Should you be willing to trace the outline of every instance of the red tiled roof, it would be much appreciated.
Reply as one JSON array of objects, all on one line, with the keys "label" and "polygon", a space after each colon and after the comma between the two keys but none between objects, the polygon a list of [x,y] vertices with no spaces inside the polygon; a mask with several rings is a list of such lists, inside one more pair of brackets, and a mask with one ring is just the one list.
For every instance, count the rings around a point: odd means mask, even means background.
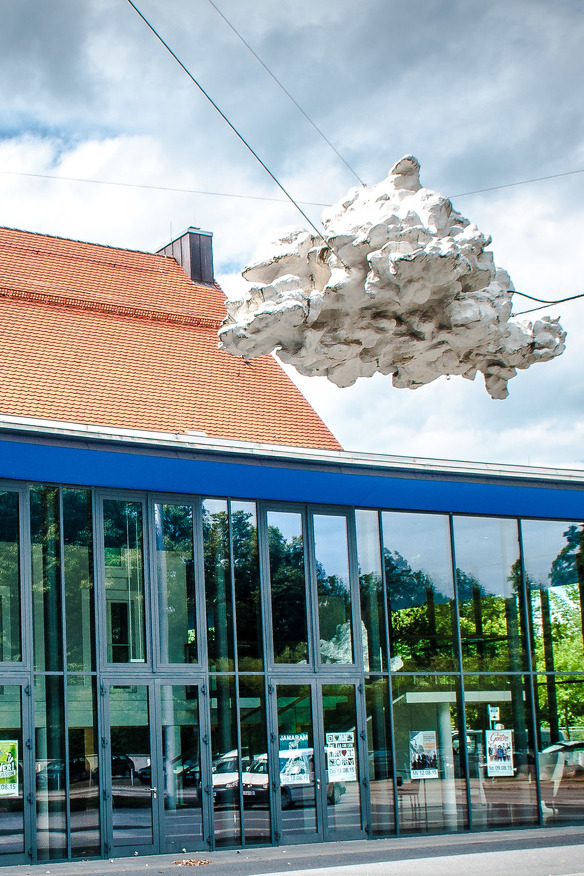
[{"label": "red tiled roof", "polygon": [[245,362],[218,349],[217,330],[225,314],[224,297],[219,287],[193,283],[174,259],[165,256],[118,249],[14,230],[0,228],[0,414],[166,432],[201,431],[210,437],[340,450],[338,442],[275,360],[269,356]]}]

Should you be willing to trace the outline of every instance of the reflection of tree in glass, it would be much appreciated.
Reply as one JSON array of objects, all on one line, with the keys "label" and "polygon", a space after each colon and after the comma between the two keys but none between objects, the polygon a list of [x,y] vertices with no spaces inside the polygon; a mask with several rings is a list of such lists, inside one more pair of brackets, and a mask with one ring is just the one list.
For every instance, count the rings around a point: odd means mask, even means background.
[{"label": "reflection of tree in glass", "polygon": [[584,564],[584,527],[572,525],[563,534],[567,541],[552,562],[547,581],[536,582],[529,576],[528,584],[531,595],[532,620],[534,632],[533,646],[537,668],[548,672],[557,671],[581,671],[583,664]]},{"label": "reflection of tree in glass", "polygon": [[206,596],[207,631],[209,663],[212,670],[229,671],[233,669],[234,654],[233,645],[233,612],[231,594],[229,543],[229,523],[227,511],[211,512],[203,503],[203,531]]},{"label": "reflection of tree in glass", "polygon": [[302,663],[307,661],[306,591],[305,586],[304,551],[302,535],[294,535],[288,542],[277,526],[268,526],[272,612],[275,661],[279,663]]},{"label": "reflection of tree in glass", "polygon": [[518,558],[513,565],[507,580],[511,587],[504,587],[505,594],[488,592],[476,577],[460,569],[456,570],[458,590],[459,612],[464,668],[468,671],[518,671],[523,668],[522,647],[520,636],[520,601],[518,595],[522,591],[521,562]]},{"label": "reflection of tree in glass", "polygon": [[319,623],[319,629],[321,644],[321,661],[330,663],[337,662],[352,663],[351,621],[351,607],[349,582],[339,575],[334,574],[328,575],[323,565],[317,559],[316,564],[316,575],[318,599]]},{"label": "reflection of tree in glass", "polygon": [[451,601],[422,570],[414,571],[406,559],[397,552],[384,548],[384,561],[391,614],[390,619],[390,640],[392,657],[401,657],[406,671],[416,669],[454,669],[452,612]]},{"label": "reflection of tree in glass", "polygon": [[261,671],[263,667],[263,648],[260,583],[257,530],[253,513],[242,510],[234,510],[231,524],[232,532],[234,572],[236,603],[236,615],[238,646],[238,663],[240,671]]},{"label": "reflection of tree in glass", "polygon": [[5,661],[17,661],[21,660],[20,635],[19,572],[19,531],[18,508],[18,492],[0,492],[0,584],[3,594],[3,609],[6,614],[10,614],[10,624],[5,616],[0,632],[0,660]]},{"label": "reflection of tree in glass", "polygon": [[67,634],[67,658],[68,668],[73,671],[80,671],[90,669],[92,665],[86,665],[83,649],[84,639],[81,630],[93,645],[95,638],[94,615],[91,600],[93,588],[93,562],[91,497],[88,490],[63,490],[63,548]]}]

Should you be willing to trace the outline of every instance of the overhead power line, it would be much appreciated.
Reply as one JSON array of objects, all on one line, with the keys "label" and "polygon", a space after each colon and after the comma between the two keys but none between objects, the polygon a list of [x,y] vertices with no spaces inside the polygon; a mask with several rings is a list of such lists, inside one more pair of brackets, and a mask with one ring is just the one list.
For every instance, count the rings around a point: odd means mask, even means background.
[{"label": "overhead power line", "polygon": [[459,197],[463,197],[508,188],[549,180],[572,175],[584,173],[584,169],[576,170],[558,173],[540,177],[498,185],[471,191],[448,196],[450,199]]},{"label": "overhead power line", "polygon": [[317,227],[302,209],[299,204],[285,188],[235,126],[172,49],[135,4],[132,0],[126,0],[154,35],[174,59],[235,134],[287,198],[291,202],[320,238],[329,246],[330,245],[323,233]]},{"label": "overhead power line", "polygon": [[[0,170],[0,175],[6,175],[75,182],[140,189],[164,191],[205,196],[255,200],[279,203],[289,202],[290,198],[277,198],[257,195],[189,189],[177,187],[104,180],[89,178],[80,178],[65,176],[35,173]],[[584,169],[581,169],[494,186],[468,192],[447,196],[451,199],[508,188],[525,185],[572,175],[584,173]],[[299,200],[295,203],[318,207],[330,207],[328,203]]]},{"label": "overhead power line", "polygon": [[[0,170],[0,174],[16,176],[94,184],[119,187],[153,190],[196,195],[265,201],[280,203],[288,203],[287,199],[263,196],[189,189],[157,185],[112,181],[89,178],[80,178],[57,175]],[[308,206],[327,207],[328,204],[317,202],[297,201]]]},{"label": "overhead power line", "polygon": [[296,100],[280,80],[267,65],[217,5],[213,0],[207,0],[238,38],[246,47],[268,74],[284,93],[328,146],[331,148],[336,155],[361,185],[366,185],[365,183],[353,168],[339,152],[332,142],[331,142],[320,128]]},{"label": "overhead power line", "polygon": [[518,316],[538,311],[546,308],[555,305],[582,298],[584,298],[584,293],[581,293],[556,300],[548,301],[523,293],[513,290],[512,294],[515,294],[530,300],[541,303],[541,306],[514,313],[513,316]]}]

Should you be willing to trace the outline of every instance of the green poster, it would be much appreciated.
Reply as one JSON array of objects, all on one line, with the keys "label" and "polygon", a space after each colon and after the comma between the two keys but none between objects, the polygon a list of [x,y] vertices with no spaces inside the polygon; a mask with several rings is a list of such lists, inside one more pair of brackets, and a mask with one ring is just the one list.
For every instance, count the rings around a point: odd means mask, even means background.
[{"label": "green poster", "polygon": [[4,741],[0,740],[0,797],[11,797],[18,796],[18,741]]}]

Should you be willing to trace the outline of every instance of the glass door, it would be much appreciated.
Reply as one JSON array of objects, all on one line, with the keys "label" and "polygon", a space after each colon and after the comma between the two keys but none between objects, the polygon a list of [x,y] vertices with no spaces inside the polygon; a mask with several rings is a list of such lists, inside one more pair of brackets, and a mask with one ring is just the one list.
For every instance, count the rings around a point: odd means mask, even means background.
[{"label": "glass door", "polygon": [[200,685],[177,685],[160,683],[157,687],[161,718],[159,738],[161,745],[162,775],[156,785],[162,790],[157,796],[160,812],[161,837],[160,846],[161,851],[176,852],[200,849],[204,846],[203,792],[201,755],[200,706]]},{"label": "glass door", "polygon": [[274,742],[273,762],[278,780],[277,818],[279,838],[284,843],[306,842],[365,836],[360,787],[359,744],[359,723],[356,684],[323,684],[312,680],[302,684],[283,683],[275,685],[275,704],[277,715],[277,732],[272,738]]},{"label": "glass door", "polygon": [[21,684],[0,684],[0,864],[25,863],[25,851],[30,847],[30,828],[26,821],[25,802],[31,787],[24,787],[24,777],[31,773],[31,763],[28,748],[30,744],[30,736],[26,729],[29,720],[26,705],[23,716]]},{"label": "glass door", "polygon": [[158,760],[154,736],[153,705],[153,686],[148,684],[130,684],[119,682],[109,685],[108,709],[109,717],[109,756],[103,758],[104,773],[102,786],[108,806],[108,826],[107,853],[112,856],[124,856],[137,854],[156,854],[159,850],[158,786],[151,780],[159,775]]}]

